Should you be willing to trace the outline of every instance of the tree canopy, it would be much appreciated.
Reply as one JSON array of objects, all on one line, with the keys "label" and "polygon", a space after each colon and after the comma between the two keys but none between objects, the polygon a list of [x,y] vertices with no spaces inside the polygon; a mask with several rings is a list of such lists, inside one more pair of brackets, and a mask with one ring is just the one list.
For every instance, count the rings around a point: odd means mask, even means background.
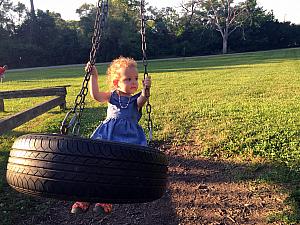
[{"label": "tree canopy", "polygon": [[[300,45],[300,26],[287,22],[280,22],[274,17],[273,12],[269,12],[258,6],[256,0],[247,0],[237,3],[232,0],[185,0],[181,6],[180,10],[169,7],[158,9],[152,6],[148,6],[147,13],[147,25],[146,29],[147,41],[147,54],[149,58],[157,58],[200,55],[263,50],[290,47],[296,47]],[[65,21],[59,13],[39,10],[27,9],[23,3],[13,4],[12,0],[0,0],[0,64],[7,64],[12,68],[84,63],[88,60],[96,10],[96,6],[91,4],[84,4],[76,10],[79,16],[79,21]],[[139,10],[139,0],[111,0],[110,7],[108,27],[103,38],[103,42],[97,60],[99,62],[109,61],[120,55],[133,57],[137,59],[141,58],[141,54]]]}]

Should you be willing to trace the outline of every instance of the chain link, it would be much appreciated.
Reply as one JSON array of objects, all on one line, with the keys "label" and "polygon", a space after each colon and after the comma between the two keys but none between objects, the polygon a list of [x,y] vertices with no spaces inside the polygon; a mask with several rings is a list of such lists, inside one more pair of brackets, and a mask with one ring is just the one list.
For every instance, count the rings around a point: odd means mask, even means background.
[{"label": "chain link", "polygon": [[[146,27],[145,8],[145,1],[143,0],[141,0],[140,14],[141,22],[141,34],[142,50],[142,54],[143,58],[142,59],[144,67],[144,79],[149,76],[147,68],[148,64],[146,52],[147,48],[146,41]],[[149,134],[149,144],[152,140],[152,135],[153,123],[151,118],[151,114],[152,108],[148,97],[146,105],[146,111],[148,115],[147,119],[147,123]],[[145,91],[146,92],[145,95],[150,97],[150,91],[148,87]]]},{"label": "chain link", "polygon": [[80,93],[77,96],[75,100],[75,104],[73,108],[66,115],[61,125],[60,130],[61,134],[68,134],[71,127],[73,135],[78,135],[80,130],[81,120],[83,110],[85,106],[85,99],[88,92],[88,83],[90,79],[92,66],[95,64],[97,51],[99,48],[101,38],[103,34],[103,31],[107,24],[108,12],[108,0],[98,0],[97,11],[94,27],[94,32],[92,38],[92,45],[89,58],[90,66],[87,70],[83,81]]}]

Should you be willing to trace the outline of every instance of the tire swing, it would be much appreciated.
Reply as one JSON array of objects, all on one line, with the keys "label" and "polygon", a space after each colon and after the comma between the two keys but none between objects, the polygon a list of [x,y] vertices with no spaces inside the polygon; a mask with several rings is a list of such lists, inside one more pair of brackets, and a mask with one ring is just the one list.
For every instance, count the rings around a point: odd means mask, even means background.
[{"label": "tire swing", "polygon": [[[29,134],[19,137],[13,144],[8,162],[6,175],[8,184],[19,192],[31,195],[66,200],[114,203],[139,203],[152,201],[161,198],[167,187],[167,159],[165,155],[155,148],[123,143],[95,140],[78,136],[80,127],[81,116],[85,105],[85,98],[88,92],[88,82],[90,78],[90,71],[86,71],[81,91],[76,98],[74,108],[69,111],[65,117],[60,128],[60,134]],[[108,0],[99,0],[98,4],[90,55],[90,63],[94,65],[98,48],[107,19],[108,11]],[[145,70],[144,76],[148,75],[147,66],[145,33],[144,0],[141,0],[141,26],[143,62]],[[149,140],[151,141],[152,121],[150,117],[151,107],[148,100],[146,108],[148,115]]]}]

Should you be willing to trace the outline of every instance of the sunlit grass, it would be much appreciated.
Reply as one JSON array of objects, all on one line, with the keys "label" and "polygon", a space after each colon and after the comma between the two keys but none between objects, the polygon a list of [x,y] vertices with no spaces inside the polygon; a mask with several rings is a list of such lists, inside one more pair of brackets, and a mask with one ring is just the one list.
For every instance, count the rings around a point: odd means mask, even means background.
[{"label": "sunlit grass", "polygon": [[[151,92],[152,116],[154,124],[154,139],[158,141],[167,142],[177,145],[193,145],[198,147],[190,155],[202,155],[226,157],[234,155],[247,158],[263,157],[271,161],[281,162],[289,168],[295,171],[299,171],[300,157],[300,98],[300,49],[288,49],[275,51],[232,55],[149,62],[149,72],[152,77],[153,85]],[[67,106],[72,107],[76,96],[79,92],[84,74],[83,67],[54,68],[12,72],[8,71],[6,81],[0,86],[1,90],[16,90],[68,85]],[[0,137],[0,175],[3,179],[9,150],[15,138],[22,133],[49,132],[58,132],[60,124],[65,115],[58,107]],[[88,95],[87,99],[86,112],[83,116],[83,134],[88,137],[93,130],[105,116],[106,105],[94,102]],[[43,102],[47,98],[31,98],[29,99],[21,99],[5,100],[5,113],[0,112],[0,119]],[[100,72],[100,88],[107,91],[105,72],[107,65],[97,65]],[[140,123],[146,128],[146,115]],[[142,78],[142,65],[140,65],[141,76]],[[4,180],[0,184],[0,191]]]},{"label": "sunlit grass", "polygon": [[[300,80],[298,72],[300,68],[299,49],[273,51],[225,56],[206,57],[163,61],[149,62],[149,70],[153,80],[151,102],[153,109],[152,115],[155,127],[155,139],[162,141],[168,141],[174,144],[196,144],[202,146],[201,152],[209,155],[216,154],[221,155],[225,153],[244,154],[248,153],[285,161],[291,165],[298,160],[300,113],[300,102],[298,97],[300,93]],[[15,90],[67,85],[72,85],[68,88],[67,105],[72,108],[75,97],[80,90],[84,72],[83,67],[76,67],[41,69],[29,71],[8,72],[6,82],[1,85],[1,90]],[[50,130],[46,127],[51,127],[53,131],[59,127],[59,123],[63,118],[65,114],[57,108],[15,130],[21,132],[40,132]],[[6,112],[0,114],[0,118],[33,106],[45,100],[45,98],[32,98],[28,99],[21,99],[5,100],[5,106]],[[84,126],[83,134],[88,136],[97,125],[105,116],[103,112],[105,105],[101,105],[102,110],[94,110],[95,116],[84,117],[84,121],[94,128]],[[100,75],[100,88],[107,90],[105,78],[105,72],[107,65],[98,65]],[[92,101],[88,95],[86,108],[96,108],[100,106],[97,102]],[[146,127],[145,116],[141,123]]]}]

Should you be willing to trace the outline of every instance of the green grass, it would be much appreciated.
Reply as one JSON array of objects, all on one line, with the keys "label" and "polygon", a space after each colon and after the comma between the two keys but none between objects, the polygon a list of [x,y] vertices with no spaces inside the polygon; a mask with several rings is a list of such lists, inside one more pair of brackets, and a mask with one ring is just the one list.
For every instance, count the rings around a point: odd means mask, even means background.
[{"label": "green grass", "polygon": [[[253,159],[261,157],[281,165],[288,170],[295,174],[299,174],[300,156],[300,73],[300,49],[288,49],[273,51],[242,54],[149,62],[149,71],[153,81],[151,103],[153,107],[154,135],[155,140],[161,142],[168,142],[174,145],[193,145],[198,146],[190,155],[200,155],[226,157],[237,156],[247,159]],[[8,71],[6,82],[0,85],[1,90],[12,90],[29,89],[65,85],[72,85],[68,88],[67,105],[71,107],[77,94],[80,90],[83,77],[83,67],[68,67],[67,68],[43,69],[19,72]],[[59,126],[65,114],[56,108],[43,115],[0,137],[0,189],[5,186],[4,173],[9,150],[15,138],[24,133],[47,132],[58,132]],[[94,102],[88,96],[82,131],[87,137],[105,116],[105,106]],[[5,106],[6,112],[0,114],[0,118],[10,115],[35,105],[47,98],[30,98],[32,99],[5,100]],[[107,90],[105,76],[106,65],[98,66],[101,75],[100,80],[100,88]],[[290,183],[297,175],[286,181],[274,175],[268,181]],[[298,217],[291,217],[290,221],[300,221]],[[146,128],[145,116],[140,123]]]}]

